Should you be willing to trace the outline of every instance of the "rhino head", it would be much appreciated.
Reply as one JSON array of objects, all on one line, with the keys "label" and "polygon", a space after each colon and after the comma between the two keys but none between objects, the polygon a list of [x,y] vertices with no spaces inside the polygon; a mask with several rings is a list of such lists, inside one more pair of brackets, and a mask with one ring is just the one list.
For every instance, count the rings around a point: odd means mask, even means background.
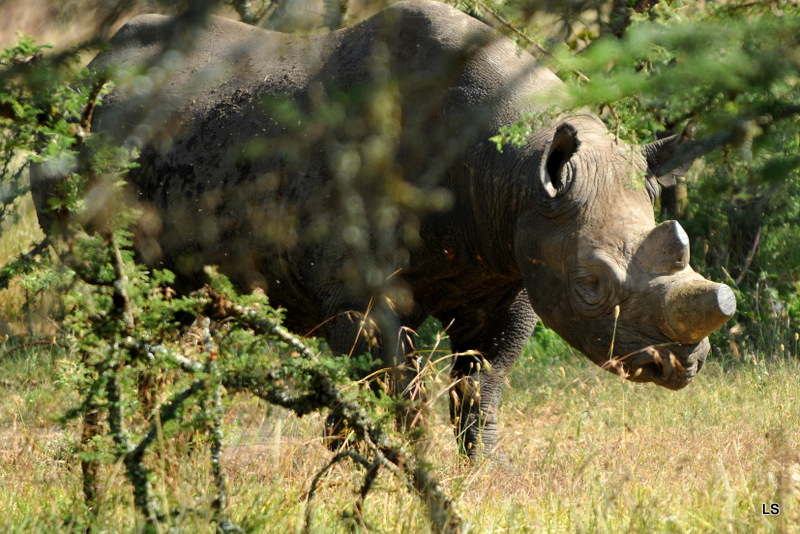
[{"label": "rhino head", "polygon": [[515,242],[515,253],[533,308],[546,324],[595,363],[640,382],[653,382],[671,389],[683,388],[701,368],[710,348],[707,336],[726,322],[736,310],[735,297],[728,286],[706,280],[689,267],[689,238],[677,221],[667,221],[656,226],[652,209],[657,187],[653,173],[669,148],[667,143],[654,143],[642,149],[615,140],[597,118],[578,116],[534,137],[529,143],[540,156],[535,159],[532,207],[519,219]]}]

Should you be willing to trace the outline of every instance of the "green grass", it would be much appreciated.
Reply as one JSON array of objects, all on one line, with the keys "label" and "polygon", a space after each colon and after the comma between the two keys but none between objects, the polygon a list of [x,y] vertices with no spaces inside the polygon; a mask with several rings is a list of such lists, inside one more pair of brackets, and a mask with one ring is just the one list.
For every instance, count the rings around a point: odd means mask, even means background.
[{"label": "green grass", "polygon": [[[712,359],[688,388],[678,392],[626,382],[594,367],[546,333],[536,335],[546,352],[531,344],[511,376],[502,411],[503,448],[511,464],[507,468],[490,461],[473,467],[457,457],[443,398],[436,404],[430,430],[429,460],[476,532],[498,533],[517,532],[800,532],[800,411],[799,364],[795,358],[726,366]],[[0,353],[0,461],[0,530],[7,532],[74,532],[87,527],[88,516],[80,501],[80,466],[72,453],[77,437],[77,425],[59,428],[52,420],[76,401],[76,395],[57,386],[66,353],[57,347],[35,346]],[[295,532],[302,528],[306,497],[313,476],[332,456],[320,443],[321,417],[298,418],[241,395],[228,399],[226,466],[230,491],[231,519],[253,532]],[[182,518],[181,532],[214,532],[206,520],[209,515],[210,467],[205,454],[185,454],[186,441],[165,442],[152,462],[163,507]],[[386,473],[366,501],[366,520],[375,532],[410,533],[427,529],[423,507]],[[342,513],[353,508],[360,472],[342,464],[325,478],[316,500],[313,532],[348,532]],[[128,532],[140,525],[132,509],[132,497],[118,465],[105,470],[101,508],[92,522],[94,532]],[[779,503],[781,515],[762,516],[762,504]]]}]

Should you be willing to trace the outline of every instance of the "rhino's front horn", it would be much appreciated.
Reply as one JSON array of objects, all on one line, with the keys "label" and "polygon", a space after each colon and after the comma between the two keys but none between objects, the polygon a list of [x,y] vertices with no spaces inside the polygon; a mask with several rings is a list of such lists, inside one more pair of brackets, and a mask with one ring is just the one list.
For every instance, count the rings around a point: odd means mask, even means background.
[{"label": "rhino's front horn", "polygon": [[690,253],[689,248],[689,238],[684,230],[677,221],[672,220],[664,222],[653,228],[640,245],[635,257],[635,261],[647,273],[654,276],[680,272],[688,266]]},{"label": "rhino's front horn", "polygon": [[665,306],[666,318],[672,339],[682,344],[695,344],[700,342],[711,333],[723,325],[732,317],[736,310],[736,302],[734,294],[728,286],[703,279],[699,277],[675,284],[667,291]]}]

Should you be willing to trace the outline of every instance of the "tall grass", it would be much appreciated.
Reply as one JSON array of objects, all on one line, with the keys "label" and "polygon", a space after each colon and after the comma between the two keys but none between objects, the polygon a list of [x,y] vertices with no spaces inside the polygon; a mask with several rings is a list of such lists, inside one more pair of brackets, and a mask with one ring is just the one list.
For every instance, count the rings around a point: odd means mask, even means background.
[{"label": "tall grass", "polygon": [[[547,332],[536,334],[540,345],[530,344],[512,376],[501,413],[503,446],[509,464],[488,461],[474,467],[458,457],[444,402],[436,404],[429,431],[431,461],[476,532],[787,532],[800,532],[800,407],[797,378],[800,367],[796,358],[776,359],[756,366],[739,364],[729,367],[711,360],[691,385],[679,393],[624,381],[591,365]],[[58,363],[69,356],[56,348],[35,351],[23,348],[1,358],[3,396],[0,402],[0,530],[12,532],[70,532],[85,528],[88,515],[80,504],[79,464],[71,453],[77,438],[77,428],[55,426],[51,419],[73,400],[71,392],[59,389],[56,378],[65,369]],[[302,528],[307,495],[313,476],[329,461],[331,453],[320,443],[320,417],[298,418],[248,398],[228,397],[227,446],[223,461],[228,472],[232,520],[254,532],[296,532]],[[173,496],[163,507],[182,519],[185,532],[213,532],[207,521],[209,504],[195,497],[211,486],[210,467],[202,451],[186,460],[185,447],[204,447],[189,440],[162,444],[152,463]],[[422,505],[403,492],[394,477],[381,477],[366,502],[365,521],[375,532],[410,533],[428,529]],[[353,523],[346,514],[355,499],[357,472],[340,463],[324,478],[315,501],[313,532],[346,532]],[[130,531],[137,519],[120,468],[106,472],[102,504],[93,524],[96,531]],[[779,504],[780,515],[762,515],[762,505]]]}]

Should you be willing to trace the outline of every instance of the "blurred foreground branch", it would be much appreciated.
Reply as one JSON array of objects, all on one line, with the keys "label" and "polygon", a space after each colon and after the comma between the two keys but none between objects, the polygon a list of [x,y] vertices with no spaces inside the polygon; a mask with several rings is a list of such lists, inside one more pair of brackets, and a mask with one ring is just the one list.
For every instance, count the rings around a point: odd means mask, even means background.
[{"label": "blurred foreground branch", "polygon": [[753,137],[781,120],[800,115],[800,105],[792,104],[785,104],[775,108],[774,112],[754,118],[738,118],[727,128],[723,129],[712,135],[698,139],[691,139],[678,144],[671,158],[662,163],[656,170],[655,175],[660,176],[668,175],[677,169],[686,166],[699,157],[726,146],[739,146],[752,141]]}]

